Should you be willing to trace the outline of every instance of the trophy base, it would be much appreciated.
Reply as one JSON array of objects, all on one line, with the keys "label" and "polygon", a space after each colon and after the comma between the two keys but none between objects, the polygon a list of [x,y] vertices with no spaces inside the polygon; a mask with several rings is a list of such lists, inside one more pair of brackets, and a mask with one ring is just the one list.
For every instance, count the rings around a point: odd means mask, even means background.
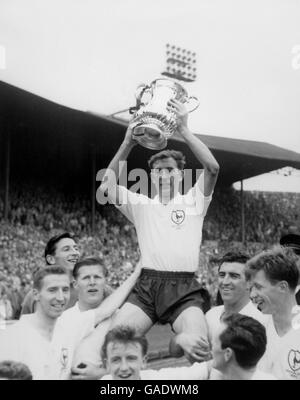
[{"label": "trophy base", "polygon": [[140,124],[135,126],[132,133],[137,142],[142,145],[142,146],[152,150],[160,150],[165,148],[167,144],[167,140],[164,135],[161,129],[157,125],[148,123],[150,124]]}]

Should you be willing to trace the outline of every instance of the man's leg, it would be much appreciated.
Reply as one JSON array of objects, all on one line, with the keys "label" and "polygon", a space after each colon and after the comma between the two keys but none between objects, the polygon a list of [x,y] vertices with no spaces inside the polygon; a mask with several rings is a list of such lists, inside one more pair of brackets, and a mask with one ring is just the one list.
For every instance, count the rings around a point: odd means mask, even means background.
[{"label": "man's leg", "polygon": [[183,310],[175,320],[172,325],[174,331],[177,335],[170,341],[170,354],[175,357],[179,357],[185,354],[189,361],[193,362],[198,361],[200,362],[210,358],[210,351],[208,339],[208,331],[205,317],[201,309],[195,306],[191,306]]},{"label": "man's leg", "polygon": [[129,326],[135,328],[139,335],[145,334],[154,324],[150,317],[139,307],[133,304],[129,303],[125,303],[121,308],[116,314],[113,320],[112,324],[111,329],[118,325],[124,325]]}]

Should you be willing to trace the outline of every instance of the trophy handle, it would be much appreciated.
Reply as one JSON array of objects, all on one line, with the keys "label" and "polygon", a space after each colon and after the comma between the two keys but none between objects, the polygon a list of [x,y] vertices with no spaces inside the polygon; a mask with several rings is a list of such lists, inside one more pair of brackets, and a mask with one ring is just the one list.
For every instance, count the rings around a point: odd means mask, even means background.
[{"label": "trophy handle", "polygon": [[145,105],[146,104],[142,103],[142,99],[145,93],[150,92],[152,93],[151,87],[144,84],[142,84],[138,86],[136,90],[135,95],[137,103],[136,106],[138,111],[141,105]]},{"label": "trophy handle", "polygon": [[191,109],[188,109],[189,114],[190,113],[194,111],[199,107],[200,103],[199,99],[195,96],[192,96],[188,97],[187,101],[188,105],[191,100],[195,102],[194,108],[193,106]]}]

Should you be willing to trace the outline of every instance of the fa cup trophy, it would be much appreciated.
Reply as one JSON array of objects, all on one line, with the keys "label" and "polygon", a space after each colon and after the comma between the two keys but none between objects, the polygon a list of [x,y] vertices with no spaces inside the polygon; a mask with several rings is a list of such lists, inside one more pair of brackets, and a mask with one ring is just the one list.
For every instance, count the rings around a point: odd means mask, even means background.
[{"label": "fa cup trophy", "polygon": [[194,111],[199,105],[198,99],[194,96],[189,96],[185,88],[174,79],[166,78],[160,78],[155,80],[149,85],[142,85],[137,88],[136,97],[137,102],[134,115],[130,125],[132,129],[132,134],[138,143],[149,149],[156,150],[160,150],[166,147],[167,141],[176,131],[177,127],[176,116],[173,111],[169,111],[167,105],[169,100],[175,99],[183,103],[190,104],[193,100],[194,106],[188,112]]}]

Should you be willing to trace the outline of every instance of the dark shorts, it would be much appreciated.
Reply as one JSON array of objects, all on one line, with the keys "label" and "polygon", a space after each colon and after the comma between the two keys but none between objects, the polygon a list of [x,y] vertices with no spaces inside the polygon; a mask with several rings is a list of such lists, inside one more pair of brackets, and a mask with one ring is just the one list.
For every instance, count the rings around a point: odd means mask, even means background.
[{"label": "dark shorts", "polygon": [[141,276],[127,299],[128,302],[139,307],[149,316],[153,323],[158,322],[164,324],[168,323],[173,324],[182,311],[192,306],[201,308],[205,313],[207,306],[206,289],[203,289],[195,277],[195,273],[183,272],[173,272],[159,271],[148,269],[142,269]]}]

